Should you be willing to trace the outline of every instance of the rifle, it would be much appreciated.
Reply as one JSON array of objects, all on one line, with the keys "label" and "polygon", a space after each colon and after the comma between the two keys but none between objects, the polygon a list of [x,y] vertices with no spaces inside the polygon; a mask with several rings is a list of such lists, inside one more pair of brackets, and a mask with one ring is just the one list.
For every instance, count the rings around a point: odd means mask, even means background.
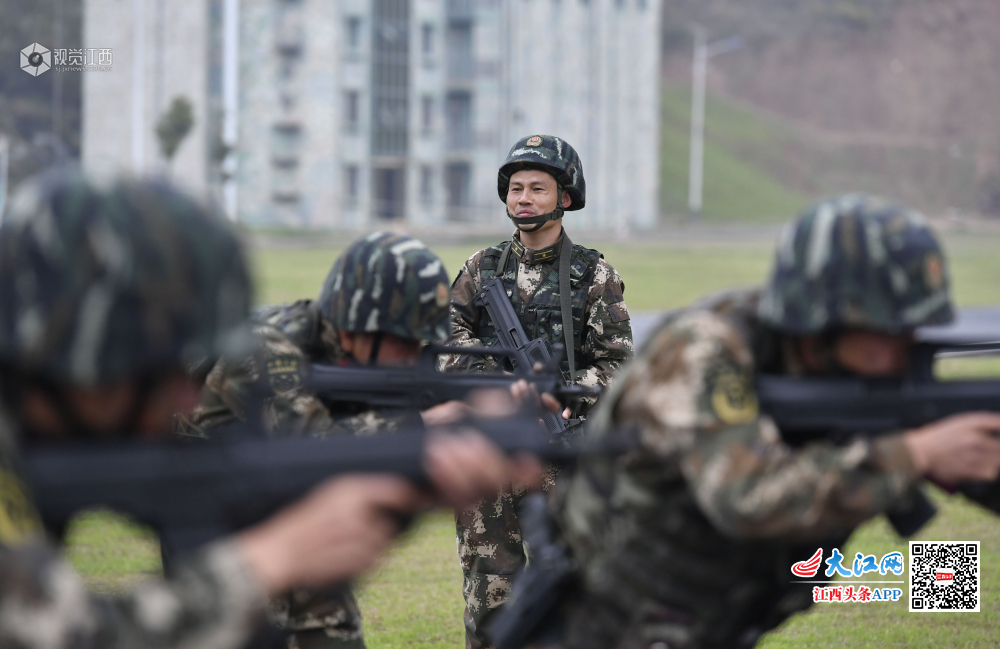
[{"label": "rifle", "polygon": [[523,379],[535,386],[540,393],[549,393],[565,405],[571,405],[583,397],[599,395],[601,389],[565,384],[560,371],[550,363],[537,370],[533,367],[517,373],[440,372],[435,364],[439,355],[450,354],[514,357],[517,352],[501,348],[428,345],[422,351],[415,367],[369,366],[335,366],[313,363],[306,385],[325,401],[358,402],[377,407],[395,407],[421,410],[447,401],[464,399],[472,390],[495,388],[508,390],[515,381]]},{"label": "rifle", "polygon": [[[547,340],[540,338],[529,340],[511,304],[502,282],[498,277],[486,284],[476,295],[474,301],[475,305],[485,308],[493,322],[498,340],[497,350],[492,354],[505,356],[508,362],[506,368],[512,371],[520,378],[526,376],[536,364],[540,363],[544,367],[555,367],[558,372],[557,361],[552,348]],[[555,437],[565,437],[568,426],[566,421],[558,414],[546,412],[543,420],[549,433]]]},{"label": "rifle", "polygon": [[[294,502],[326,478],[345,473],[373,472],[398,474],[421,486],[428,484],[422,462],[426,430],[371,437],[340,436],[332,438],[263,439],[244,435],[219,442],[194,445],[132,442],[116,444],[51,445],[28,447],[23,457],[25,474],[47,529],[61,531],[77,511],[103,505],[129,515],[159,533],[165,558],[175,557],[210,541],[264,520],[289,503]],[[521,416],[513,419],[470,423],[506,453],[528,452],[546,462],[561,464],[572,462],[580,453],[623,452],[635,442],[597,445],[552,444],[534,417]]]},{"label": "rifle", "polygon": [[[941,381],[934,376],[935,358],[960,355],[981,355],[1000,352],[1000,334],[994,339],[957,336],[927,328],[918,331],[907,373],[901,378],[800,378],[771,375],[757,375],[756,388],[761,410],[773,419],[786,442],[795,447],[824,438],[842,445],[857,435],[872,437],[919,427],[955,414],[976,411],[1000,411],[1000,379]],[[912,505],[904,511],[890,512],[887,517],[900,535],[910,536],[926,524],[937,511],[920,490],[912,495]],[[960,486],[963,492],[971,495],[985,488],[980,482]]]}]

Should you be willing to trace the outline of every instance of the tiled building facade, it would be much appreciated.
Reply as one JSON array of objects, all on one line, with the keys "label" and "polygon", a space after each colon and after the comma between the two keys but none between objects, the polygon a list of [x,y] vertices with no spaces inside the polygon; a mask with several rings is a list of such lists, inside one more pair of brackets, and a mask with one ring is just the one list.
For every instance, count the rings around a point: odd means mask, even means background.
[{"label": "tiled building facade", "polygon": [[[514,140],[530,133],[560,134],[580,151],[588,183],[588,207],[572,219],[587,227],[650,227],[656,222],[659,163],[658,80],[660,0],[258,0],[238,2],[238,120],[232,157],[224,165],[233,178],[233,201],[238,219],[253,225],[371,228],[381,220],[400,219],[421,227],[457,221],[482,223],[503,220],[503,208],[496,196],[496,170]],[[236,0],[201,0],[184,5],[204,16],[206,28],[197,33],[210,64],[208,74],[190,76],[193,83],[210,86],[190,95],[203,97],[199,111],[207,125],[201,133],[204,183],[220,183],[218,147],[212,144],[224,130],[215,70],[220,67],[222,5]],[[86,0],[91,4],[128,3],[124,0]],[[152,5],[165,0],[131,0]]]}]

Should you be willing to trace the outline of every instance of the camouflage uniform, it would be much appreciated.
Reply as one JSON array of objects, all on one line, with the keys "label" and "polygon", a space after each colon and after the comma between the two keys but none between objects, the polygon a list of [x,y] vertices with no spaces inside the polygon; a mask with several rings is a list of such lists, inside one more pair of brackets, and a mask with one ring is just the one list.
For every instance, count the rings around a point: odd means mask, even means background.
[{"label": "camouflage uniform", "polygon": [[[259,352],[235,363],[223,358],[209,373],[199,407],[182,423],[181,434],[204,437],[222,425],[247,418],[247,401],[258,395],[265,398],[261,413],[265,430],[271,434],[321,436],[387,433],[422,425],[419,413],[410,410],[370,408],[367,404],[324,401],[304,388],[308,363],[347,365],[356,362],[340,347],[339,330],[361,333],[389,333],[403,338],[442,342],[448,337],[448,280],[441,260],[414,238],[376,232],[354,243],[338,258],[327,278],[318,301],[305,300],[263,308],[255,315]],[[275,620],[290,632],[291,649],[319,647],[350,649],[364,647],[361,613],[351,588],[343,586],[325,591],[299,590],[275,603]]]},{"label": "camouflage uniform", "polygon": [[117,598],[99,598],[88,594],[78,576],[45,541],[31,495],[17,474],[17,438],[29,431],[20,415],[19,387],[47,380],[55,385],[88,386],[111,384],[180,368],[189,360],[243,350],[240,326],[249,305],[249,281],[237,240],[223,221],[209,217],[201,208],[162,184],[125,182],[100,190],[77,176],[60,174],[31,181],[14,197],[0,232],[0,363],[4,364],[3,407],[0,416],[0,647],[242,647],[268,610],[265,593],[230,541],[215,542],[196,555],[178,563],[170,579],[153,580]]},{"label": "camouflage uniform", "polygon": [[666,317],[605,397],[591,420],[594,436],[612,435],[638,428],[643,448],[619,459],[589,457],[558,485],[553,508],[565,539],[580,567],[577,588],[565,606],[566,628],[563,646],[577,648],[685,648],[754,646],[760,635],[811,604],[811,584],[788,582],[792,563],[808,558],[817,546],[841,545],[860,522],[896,507],[906,506],[920,480],[900,434],[857,441],[843,448],[819,442],[793,449],[783,443],[773,422],[759,412],[752,378],[757,371],[797,375],[805,368],[790,335],[808,335],[850,326],[892,333],[909,331],[917,325],[946,322],[953,317],[941,249],[919,216],[865,197],[850,196],[818,205],[785,231],[769,288],[722,294]]},{"label": "camouflage uniform", "polygon": [[[465,264],[452,285],[453,342],[460,345],[492,344],[496,339],[493,324],[485,310],[474,306],[474,297],[487,282],[500,275],[528,338],[546,338],[553,344],[564,342],[559,286],[560,260],[566,249],[564,231],[557,242],[544,250],[530,250],[521,245],[518,232],[511,240],[475,253]],[[624,284],[615,270],[595,251],[575,244],[570,248],[569,279],[576,384],[607,387],[612,377],[632,354],[632,337],[628,311],[623,298]],[[464,580],[463,590],[467,604],[465,615],[468,647],[480,647],[484,641],[479,630],[483,616],[506,601],[511,577],[523,563],[525,557],[515,511],[523,491],[513,488],[456,515],[458,545]],[[550,136],[531,136],[516,143],[499,173],[498,194],[505,202],[511,174],[522,169],[539,168],[554,175],[561,190],[569,192],[572,202],[566,210],[578,210],[586,203],[582,166],[576,153],[567,143]],[[466,368],[466,359],[457,356],[446,363],[448,370]],[[493,361],[477,360],[470,369],[488,370]],[[560,364],[567,382],[572,380],[568,358]],[[507,248],[515,261],[501,270]],[[586,401],[577,414],[586,415],[594,401]],[[545,219],[562,217],[562,207]]]}]

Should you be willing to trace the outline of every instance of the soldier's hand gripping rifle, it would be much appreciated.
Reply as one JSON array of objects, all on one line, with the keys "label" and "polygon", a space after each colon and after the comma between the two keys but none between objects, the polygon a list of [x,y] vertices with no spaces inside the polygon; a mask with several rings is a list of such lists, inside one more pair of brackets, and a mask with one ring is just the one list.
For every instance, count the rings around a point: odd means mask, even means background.
[{"label": "soldier's hand gripping rifle", "polygon": [[431,345],[424,348],[415,367],[371,366],[338,366],[312,364],[306,386],[326,401],[357,402],[376,407],[396,407],[422,410],[447,401],[464,399],[472,390],[495,388],[508,390],[515,381],[523,379],[536,388],[538,392],[551,394],[565,406],[573,406],[580,398],[599,395],[600,389],[565,384],[560,371],[551,361],[539,369],[528,367],[526,371],[515,373],[442,372],[437,369],[437,358],[444,354],[513,357],[519,356],[518,351],[492,347],[466,347]]},{"label": "soldier's hand gripping rifle", "polygon": [[[487,283],[475,297],[475,305],[485,308],[493,323],[497,337],[497,346],[508,362],[502,364],[517,377],[527,377],[535,366],[540,363],[544,367],[555,367],[558,373],[558,359],[548,341],[542,338],[529,340],[514,310],[501,280],[497,278]],[[565,437],[569,424],[560,414],[547,412],[543,420],[550,434],[559,438]]]},{"label": "soldier's hand gripping rifle", "polygon": [[[423,486],[429,483],[423,467],[426,430],[367,437],[341,436],[329,438],[266,439],[249,434],[229,436],[223,441],[201,444],[128,443],[99,445],[54,444],[26,449],[23,459],[25,472],[47,529],[61,531],[77,511],[103,505],[130,515],[159,533],[165,558],[175,557],[205,543],[261,521],[296,500],[329,477],[347,473],[395,473]],[[522,416],[506,420],[469,422],[463,425],[478,429],[506,453],[528,452],[546,463],[565,464],[583,452],[620,452],[613,446],[552,444],[534,416]]]},{"label": "soldier's hand gripping rifle", "polygon": [[[774,420],[786,441],[795,447],[822,438],[842,445],[857,435],[876,436],[916,428],[955,414],[977,411],[1000,411],[1000,379],[940,381],[934,375],[934,361],[940,355],[977,355],[1000,352],[1000,331],[994,340],[958,338],[937,334],[930,328],[918,331],[918,342],[914,344],[907,374],[901,378],[886,379],[846,378],[800,378],[770,375],[758,375],[756,387],[761,410]],[[935,515],[936,510],[923,493],[918,491],[911,498],[913,505],[904,511],[891,512],[887,517],[901,536],[911,536]],[[973,497],[986,489],[981,482],[959,486],[962,491]]]}]

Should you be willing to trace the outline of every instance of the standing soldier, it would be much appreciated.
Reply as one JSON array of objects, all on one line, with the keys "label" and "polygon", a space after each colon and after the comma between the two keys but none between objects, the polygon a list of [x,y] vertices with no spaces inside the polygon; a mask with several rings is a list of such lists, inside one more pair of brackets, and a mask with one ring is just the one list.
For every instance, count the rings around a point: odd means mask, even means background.
[{"label": "standing soldier", "polygon": [[[498,173],[498,194],[516,228],[513,239],[474,253],[463,267],[452,286],[452,314],[455,343],[463,345],[492,344],[496,339],[493,324],[485,310],[474,305],[474,297],[488,281],[500,276],[527,336],[565,345],[566,358],[560,366],[567,382],[587,386],[608,386],[613,375],[632,354],[632,337],[628,311],[623,298],[624,283],[599,252],[573,244],[562,226],[563,212],[579,210],[585,206],[585,184],[581,162],[574,148],[557,136],[535,135],[523,138],[514,145]],[[484,616],[506,600],[512,575],[525,559],[514,506],[524,493],[516,487],[457,515],[459,551],[464,580],[466,638],[469,648],[485,646],[479,625]],[[585,416],[594,400],[582,404],[575,416]],[[456,357],[448,365],[456,369],[463,360]]]},{"label": "standing soldier", "polygon": [[[355,241],[334,263],[317,301],[303,300],[258,311],[255,332],[262,343],[257,356],[236,364],[220,361],[208,375],[202,401],[190,419],[182,423],[182,433],[208,437],[213,428],[247,416],[247,401],[254,396],[255,386],[261,385],[266,399],[261,415],[269,433],[322,436],[342,434],[368,435],[421,425],[420,412],[400,409],[373,409],[362,403],[326,402],[304,388],[308,362],[343,365],[406,365],[416,362],[423,343],[447,341],[450,322],[448,279],[442,261],[417,239],[380,232]],[[292,647],[352,649],[364,648],[361,617],[355,597],[348,587],[328,591],[299,590],[278,603],[278,618],[292,634]]]},{"label": "standing soldier", "polygon": [[559,482],[553,509],[560,529],[578,567],[576,584],[563,606],[563,648],[601,649],[753,647],[762,634],[811,604],[812,583],[791,582],[789,572],[794,562],[806,559],[819,547],[841,547],[855,527],[871,517],[912,506],[914,491],[926,477],[947,485],[969,480],[995,480],[1000,462],[999,413],[969,413],[871,439],[859,438],[842,447],[822,440],[793,447],[783,441],[772,419],[759,412],[754,379],[755,372],[800,376],[897,376],[905,373],[915,327],[947,323],[954,317],[943,252],[922,216],[874,198],[852,195],[818,204],[785,229],[777,251],[773,277],[765,288],[726,292],[667,316],[604,398],[590,422],[596,439],[638,429],[641,448],[622,458],[587,457]]}]

